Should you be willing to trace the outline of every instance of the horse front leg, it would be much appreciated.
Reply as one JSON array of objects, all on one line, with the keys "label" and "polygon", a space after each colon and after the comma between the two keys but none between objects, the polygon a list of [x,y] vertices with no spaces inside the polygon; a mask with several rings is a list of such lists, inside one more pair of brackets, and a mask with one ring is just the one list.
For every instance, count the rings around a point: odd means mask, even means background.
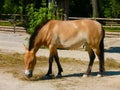
[{"label": "horse front leg", "polygon": [[63,70],[59,61],[59,59],[58,55],[57,50],[54,45],[50,45],[49,48],[50,52],[49,61],[49,67],[48,71],[46,75],[46,77],[48,77],[52,75],[52,68],[53,58],[54,58],[57,64],[58,68],[58,72],[57,77],[61,77],[62,76],[61,73]]},{"label": "horse front leg", "polygon": [[49,59],[49,66],[48,71],[46,75],[46,77],[48,77],[52,75],[52,65],[54,56],[54,52],[55,50],[53,45],[49,45],[49,52],[50,50]]},{"label": "horse front leg", "polygon": [[53,56],[50,56],[49,59],[49,66],[47,74],[46,73],[46,78],[53,76],[52,75],[52,66],[53,60]]},{"label": "horse front leg", "polygon": [[58,78],[62,77],[61,71],[62,73],[63,71],[63,70],[59,61],[59,58],[57,52],[55,56],[54,56],[56,63],[58,67],[58,73],[56,77]]}]

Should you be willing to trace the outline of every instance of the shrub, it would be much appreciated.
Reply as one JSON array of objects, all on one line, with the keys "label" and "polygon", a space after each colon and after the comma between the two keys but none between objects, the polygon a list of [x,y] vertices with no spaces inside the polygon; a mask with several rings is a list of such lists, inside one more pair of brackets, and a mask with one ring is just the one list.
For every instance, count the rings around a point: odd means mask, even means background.
[{"label": "shrub", "polygon": [[56,6],[52,3],[50,7],[51,8],[44,7],[46,6],[44,2],[43,3],[44,6],[39,8],[40,9],[35,9],[33,4],[28,5],[27,9],[28,13],[28,32],[30,33],[34,32],[35,27],[43,22],[47,20],[54,19],[58,19],[58,18],[55,14],[55,7],[53,6]]}]

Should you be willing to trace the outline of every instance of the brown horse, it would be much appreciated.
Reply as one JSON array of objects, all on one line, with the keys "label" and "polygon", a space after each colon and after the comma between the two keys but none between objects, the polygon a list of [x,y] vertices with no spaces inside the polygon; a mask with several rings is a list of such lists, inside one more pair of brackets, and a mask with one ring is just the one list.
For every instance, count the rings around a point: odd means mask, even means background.
[{"label": "brown horse", "polygon": [[104,69],[104,31],[101,24],[99,22],[92,20],[84,19],[86,20],[77,20],[65,21],[55,20],[51,20],[42,24],[43,25],[38,25],[35,29],[34,33],[31,36],[29,42],[29,46],[30,47],[26,48],[26,52],[24,57],[25,63],[25,75],[28,77],[32,77],[32,73],[34,69],[34,67],[36,63],[36,53],[41,46],[42,45],[48,46],[50,51],[49,60],[49,67],[46,77],[48,76],[49,77],[52,73],[52,64],[54,58],[56,62],[58,67],[58,72],[57,76],[62,77],[61,72],[63,72],[63,70],[59,61],[59,57],[58,55],[57,48],[72,49],[80,47],[82,45],[84,45],[86,48],[88,52],[90,60],[87,71],[86,71],[84,75],[88,76],[91,72],[91,70],[95,57],[95,53],[98,57],[99,61],[99,75],[102,76]]}]

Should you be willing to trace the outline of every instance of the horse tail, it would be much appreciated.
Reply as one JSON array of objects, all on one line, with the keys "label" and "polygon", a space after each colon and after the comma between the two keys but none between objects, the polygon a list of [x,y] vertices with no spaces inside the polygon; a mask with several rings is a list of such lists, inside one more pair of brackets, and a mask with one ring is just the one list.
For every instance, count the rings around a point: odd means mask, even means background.
[{"label": "horse tail", "polygon": [[101,39],[99,47],[100,51],[100,57],[102,61],[103,69],[102,67],[103,72],[105,70],[104,67],[104,42],[105,32],[102,26],[102,39]]},{"label": "horse tail", "polygon": [[101,39],[99,47],[101,51],[102,54],[103,52],[103,60],[104,58],[104,41],[105,35],[105,31],[102,26],[102,39]]}]

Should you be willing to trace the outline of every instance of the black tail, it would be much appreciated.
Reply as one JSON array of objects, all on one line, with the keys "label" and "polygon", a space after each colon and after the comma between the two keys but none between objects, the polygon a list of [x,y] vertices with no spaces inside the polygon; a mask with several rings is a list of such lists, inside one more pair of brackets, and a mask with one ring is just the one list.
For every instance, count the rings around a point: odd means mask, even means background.
[{"label": "black tail", "polygon": [[100,42],[100,47],[101,53],[104,53],[104,44],[105,32],[103,28],[102,27],[102,31],[103,35],[102,38]]},{"label": "black tail", "polygon": [[105,70],[104,67],[104,42],[105,32],[103,28],[102,27],[103,31],[103,34],[102,38],[100,42],[99,49],[100,47],[100,54],[101,66],[101,70],[104,71]]}]

